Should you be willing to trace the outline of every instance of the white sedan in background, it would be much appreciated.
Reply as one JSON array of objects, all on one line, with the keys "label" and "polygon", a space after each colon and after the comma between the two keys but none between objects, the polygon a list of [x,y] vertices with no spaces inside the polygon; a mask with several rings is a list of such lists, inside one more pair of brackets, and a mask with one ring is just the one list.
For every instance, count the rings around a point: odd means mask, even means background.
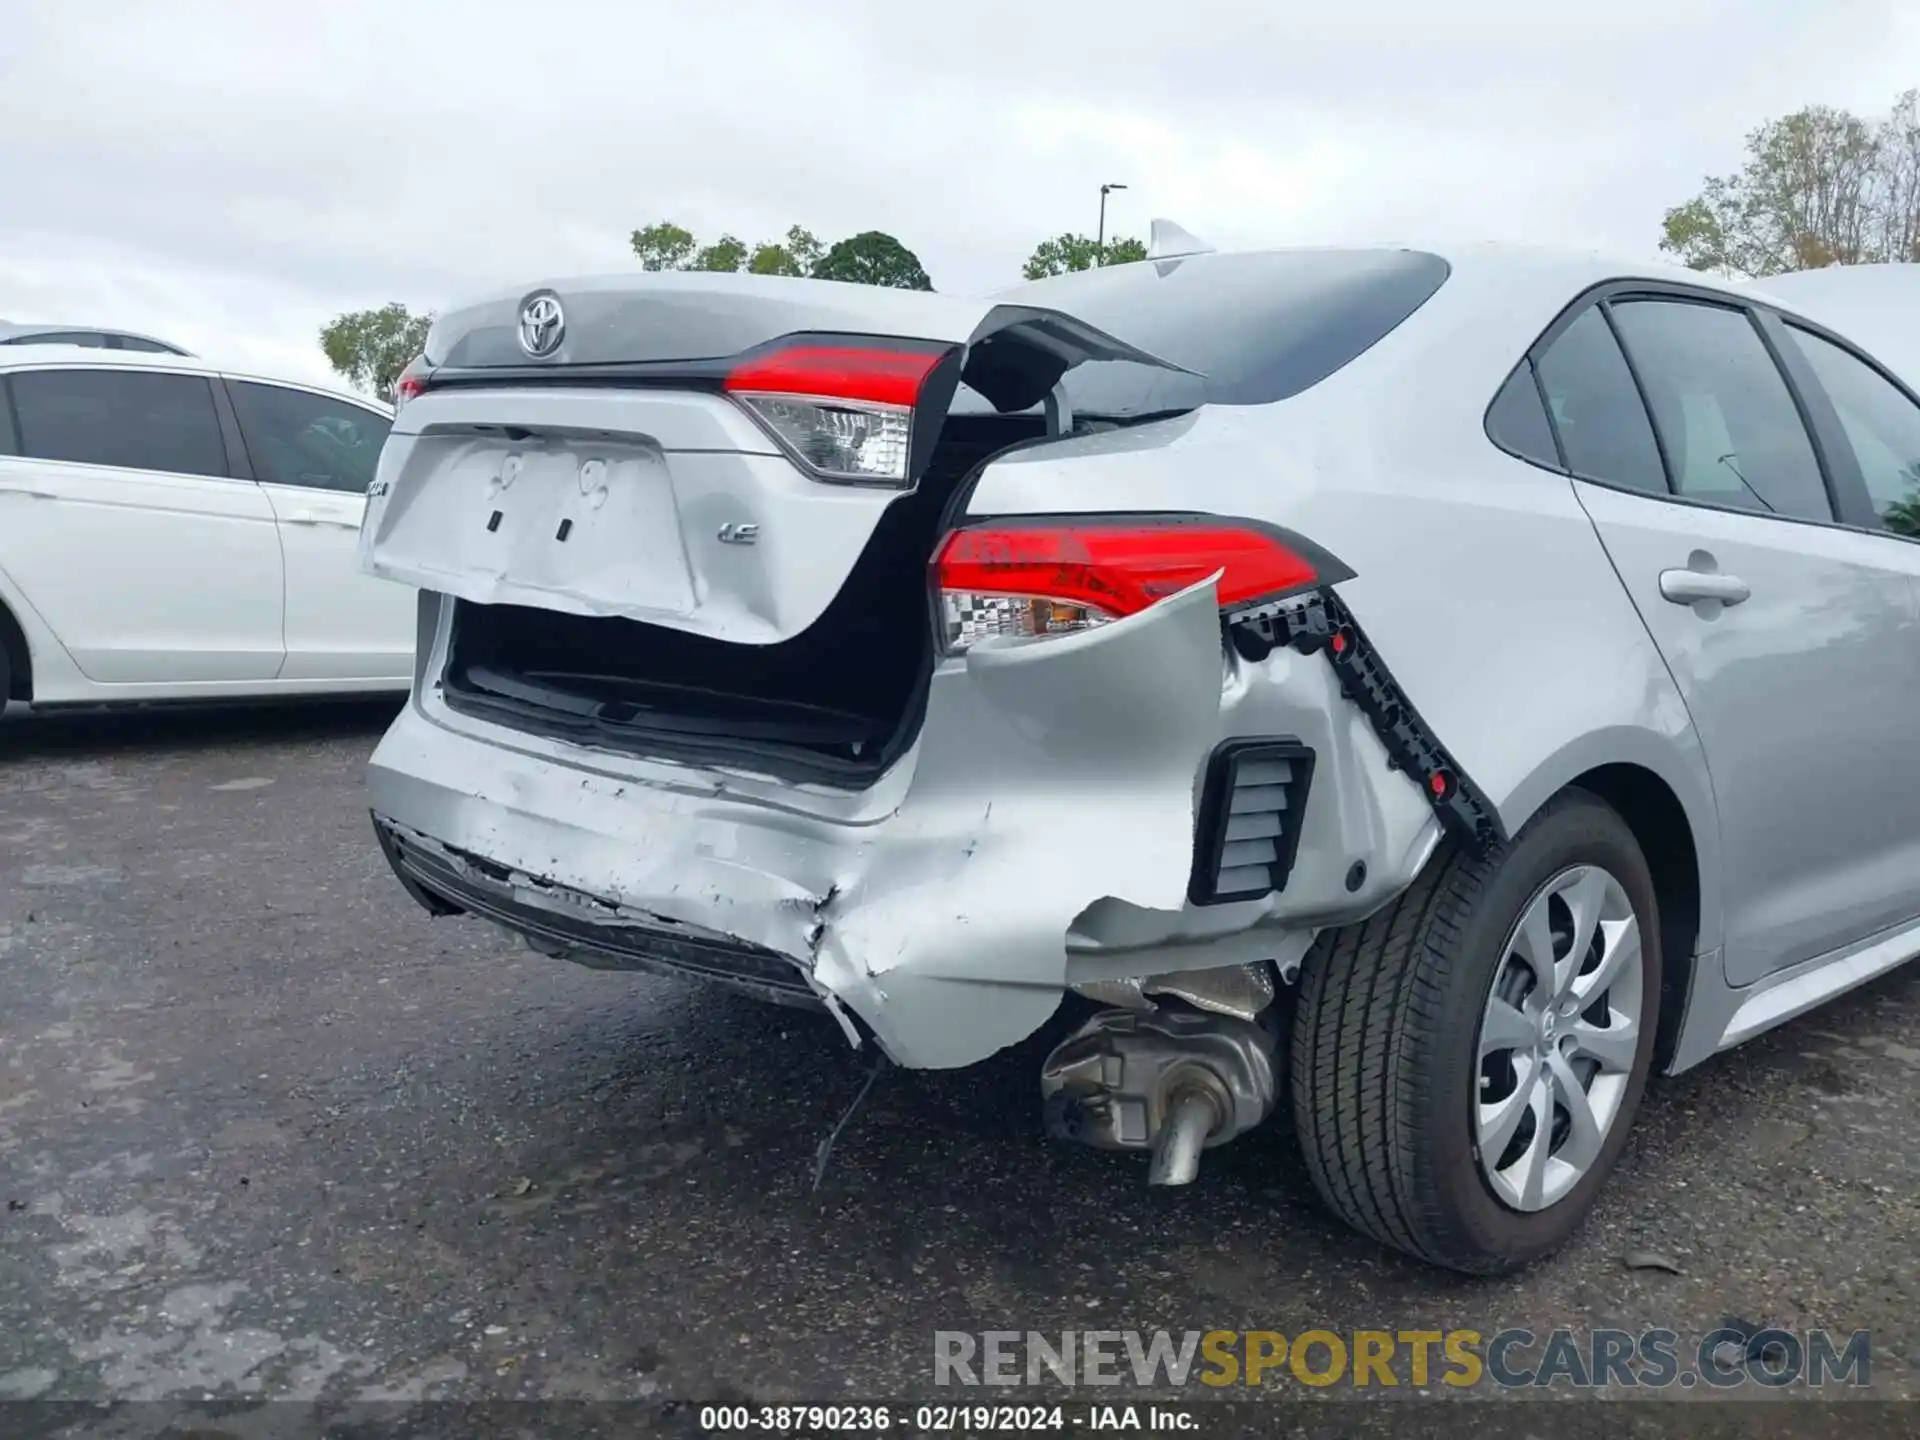
[{"label": "white sedan in background", "polygon": [[391,410],[348,395],[221,370],[190,357],[34,344],[0,348],[0,698],[42,706],[405,690],[411,675],[416,603],[411,589],[362,574],[355,563],[368,485],[392,422]]}]

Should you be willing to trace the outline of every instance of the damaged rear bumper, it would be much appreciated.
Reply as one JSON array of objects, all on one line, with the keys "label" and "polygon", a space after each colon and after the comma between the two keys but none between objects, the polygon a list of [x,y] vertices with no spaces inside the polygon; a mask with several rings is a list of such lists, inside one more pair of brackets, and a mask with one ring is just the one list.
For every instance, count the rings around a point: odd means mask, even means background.
[{"label": "damaged rear bumper", "polygon": [[[1416,874],[1440,834],[1432,808],[1399,773],[1322,658],[1283,651],[1256,665],[1223,651],[1217,600],[1211,582],[1100,629],[1033,642],[979,647],[936,671],[915,747],[858,801],[709,770],[646,764],[537,739],[447,711],[429,683],[392,726],[370,764],[371,804],[384,849],[409,891],[430,908],[474,912],[525,935],[538,949],[611,968],[672,969],[778,1000],[825,1005],[857,1039],[868,1033],[896,1063],[916,1069],[970,1065],[1035,1032],[1072,987],[1265,960],[1297,961],[1319,928],[1368,914]],[[1284,890],[1256,899],[1198,906],[1189,898],[1210,756],[1228,738],[1283,735],[1314,753],[1314,782]]]}]

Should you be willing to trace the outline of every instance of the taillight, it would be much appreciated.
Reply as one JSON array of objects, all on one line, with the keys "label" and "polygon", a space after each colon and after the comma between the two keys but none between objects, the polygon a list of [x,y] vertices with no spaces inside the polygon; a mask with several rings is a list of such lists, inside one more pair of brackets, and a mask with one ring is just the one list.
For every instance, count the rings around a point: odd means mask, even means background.
[{"label": "taillight", "polygon": [[904,486],[909,480],[915,406],[927,381],[947,351],[807,343],[791,345],[745,360],[728,374],[723,386],[820,477]]},{"label": "taillight", "polygon": [[1216,574],[1223,609],[1275,598],[1331,580],[1310,557],[1264,527],[1225,521],[1180,518],[1057,524],[990,524],[951,532],[933,561],[945,650],[953,655],[990,636],[1033,637],[1088,629],[1133,614]]},{"label": "taillight", "polygon": [[424,392],[428,387],[424,366],[424,355],[411,362],[396,380],[394,388],[393,406],[396,412],[406,403]]}]

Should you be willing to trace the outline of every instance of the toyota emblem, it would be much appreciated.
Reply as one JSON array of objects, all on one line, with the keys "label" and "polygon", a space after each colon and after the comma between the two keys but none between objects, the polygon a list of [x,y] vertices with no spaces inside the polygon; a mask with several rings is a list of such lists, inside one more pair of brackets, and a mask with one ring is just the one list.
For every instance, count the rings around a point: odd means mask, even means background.
[{"label": "toyota emblem", "polygon": [[555,353],[565,336],[565,317],[559,298],[551,292],[540,292],[527,299],[521,309],[519,323],[519,339],[521,347],[530,357],[543,358]]}]

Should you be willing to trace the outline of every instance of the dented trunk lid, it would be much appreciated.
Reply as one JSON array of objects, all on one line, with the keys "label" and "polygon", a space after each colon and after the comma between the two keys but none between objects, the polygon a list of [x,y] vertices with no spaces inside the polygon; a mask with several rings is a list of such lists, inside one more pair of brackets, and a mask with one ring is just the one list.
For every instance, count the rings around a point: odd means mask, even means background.
[{"label": "dented trunk lid", "polygon": [[[400,409],[371,492],[359,550],[363,569],[384,578],[480,604],[510,604],[634,620],[728,641],[765,646],[793,638],[816,621],[853,570],[885,510],[911,490],[959,386],[1004,413],[1044,404],[1069,370],[1097,365],[1115,417],[1190,408],[1205,399],[1201,379],[1058,311],[922,292],[778,277],[670,273],[577,280],[515,291],[446,314],[431,329],[421,372],[427,388]],[[941,356],[912,409],[911,469],[903,485],[825,480],[724,390],[744,358],[792,347],[889,346]]]}]

